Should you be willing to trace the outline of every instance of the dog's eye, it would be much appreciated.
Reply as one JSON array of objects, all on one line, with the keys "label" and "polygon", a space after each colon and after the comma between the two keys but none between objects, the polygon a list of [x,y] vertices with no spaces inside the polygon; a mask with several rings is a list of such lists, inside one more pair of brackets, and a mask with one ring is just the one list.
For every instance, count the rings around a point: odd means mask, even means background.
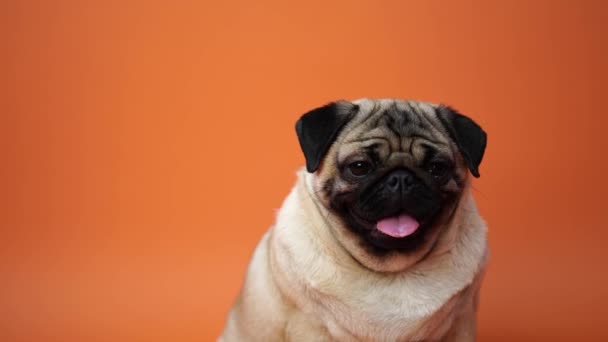
[{"label": "dog's eye", "polygon": [[431,162],[428,167],[428,172],[436,179],[440,179],[444,177],[448,172],[450,169],[450,165],[446,162],[440,161],[436,161],[438,162]]},{"label": "dog's eye", "polygon": [[356,161],[352,163],[350,163],[347,167],[347,168],[350,174],[356,177],[362,177],[367,175],[371,172],[373,167],[372,164],[366,161]]}]

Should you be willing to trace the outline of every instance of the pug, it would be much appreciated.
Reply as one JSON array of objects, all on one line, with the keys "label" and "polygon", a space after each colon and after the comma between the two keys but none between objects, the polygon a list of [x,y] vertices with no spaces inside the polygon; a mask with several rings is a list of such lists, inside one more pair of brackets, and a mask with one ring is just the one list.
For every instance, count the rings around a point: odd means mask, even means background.
[{"label": "pug", "polygon": [[474,341],[476,334],[476,314],[480,285],[487,258],[486,226],[479,214],[471,190],[471,175],[477,177],[486,145],[486,133],[476,122],[448,106],[424,102],[388,99],[361,99],[354,101],[336,101],[306,113],[296,122],[296,132],[307,166],[297,173],[297,182],[278,211],[276,222],[262,238],[254,253],[241,291],[229,314],[220,341]]}]

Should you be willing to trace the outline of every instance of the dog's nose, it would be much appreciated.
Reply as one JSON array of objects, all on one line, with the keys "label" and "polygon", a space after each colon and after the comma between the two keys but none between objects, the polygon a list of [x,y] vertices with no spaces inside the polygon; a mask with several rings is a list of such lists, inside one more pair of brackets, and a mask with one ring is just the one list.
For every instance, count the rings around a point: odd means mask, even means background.
[{"label": "dog's nose", "polygon": [[408,189],[412,185],[414,181],[414,174],[408,170],[400,169],[394,171],[388,175],[387,181],[386,183],[388,187],[391,191],[398,192],[404,191]]}]

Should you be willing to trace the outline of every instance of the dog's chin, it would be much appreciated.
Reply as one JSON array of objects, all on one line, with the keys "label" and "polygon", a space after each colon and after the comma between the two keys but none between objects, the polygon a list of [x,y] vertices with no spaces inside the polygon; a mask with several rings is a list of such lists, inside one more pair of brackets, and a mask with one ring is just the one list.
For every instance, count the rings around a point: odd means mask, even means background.
[{"label": "dog's chin", "polygon": [[346,223],[349,229],[359,235],[372,254],[382,255],[391,252],[396,252],[409,253],[414,252],[420,248],[426,243],[428,233],[435,224],[435,217],[415,219],[418,225],[414,228],[405,226],[404,230],[388,230],[381,226],[382,221],[391,220],[397,220],[401,217],[407,216],[407,214],[399,214],[379,220],[373,220],[362,218],[365,216],[355,213],[349,213],[349,217],[345,218]]}]

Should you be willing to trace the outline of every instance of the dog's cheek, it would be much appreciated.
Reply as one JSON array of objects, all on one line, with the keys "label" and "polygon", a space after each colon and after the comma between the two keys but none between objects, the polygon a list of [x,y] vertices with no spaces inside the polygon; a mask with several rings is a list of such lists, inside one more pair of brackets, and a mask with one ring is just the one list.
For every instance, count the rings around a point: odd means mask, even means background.
[{"label": "dog's cheek", "polygon": [[343,197],[349,193],[348,185],[338,178],[333,177],[329,177],[319,181],[315,187],[315,191],[317,195],[327,206],[332,207],[337,203],[336,200],[340,200],[339,203],[343,202]]},{"label": "dog's cheek", "polygon": [[452,178],[442,187],[443,192],[456,193],[460,191],[460,187],[456,180]]},{"label": "dog's cheek", "polygon": [[328,179],[322,183],[321,190],[322,194],[326,200],[332,199],[331,198],[334,192],[334,187],[335,181],[333,178],[329,178],[331,179]]},{"label": "dog's cheek", "polygon": [[341,214],[347,213],[356,203],[358,198],[358,194],[355,188],[349,185],[344,183],[343,181],[335,180],[332,192],[329,198],[329,204],[330,208],[337,212]]}]

